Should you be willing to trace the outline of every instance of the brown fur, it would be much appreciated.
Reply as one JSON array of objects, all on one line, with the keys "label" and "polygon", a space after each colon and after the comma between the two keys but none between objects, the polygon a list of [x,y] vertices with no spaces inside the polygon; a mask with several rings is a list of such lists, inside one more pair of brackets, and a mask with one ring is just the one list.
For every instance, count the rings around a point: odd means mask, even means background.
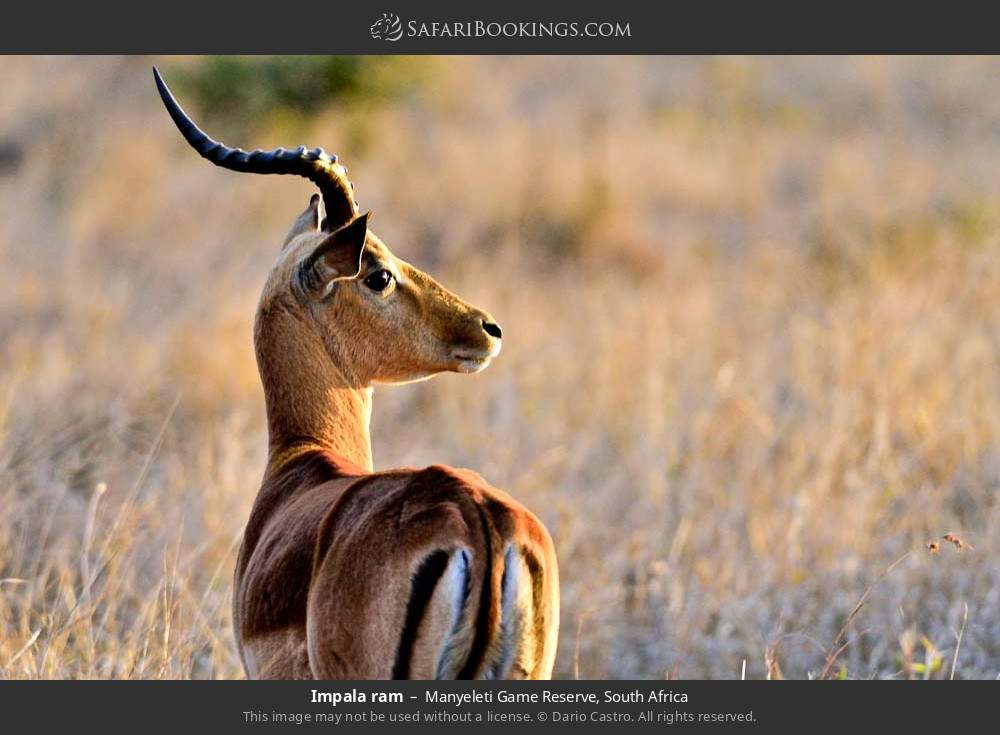
[{"label": "brown fur", "polygon": [[[237,642],[248,676],[267,678],[513,677],[547,678],[553,667],[558,624],[558,574],[553,546],[547,530],[530,511],[471,471],[440,466],[373,472],[369,427],[373,383],[417,381],[443,371],[478,372],[500,351],[491,316],[459,299],[422,272],[394,256],[360,217],[332,234],[319,229],[322,217],[317,196],[293,226],[261,296],[255,327],[255,345],[266,401],[269,429],[269,458],[264,480],[247,525],[235,575],[234,614]],[[383,268],[394,276],[394,285],[383,293],[365,286],[365,278]]]}]

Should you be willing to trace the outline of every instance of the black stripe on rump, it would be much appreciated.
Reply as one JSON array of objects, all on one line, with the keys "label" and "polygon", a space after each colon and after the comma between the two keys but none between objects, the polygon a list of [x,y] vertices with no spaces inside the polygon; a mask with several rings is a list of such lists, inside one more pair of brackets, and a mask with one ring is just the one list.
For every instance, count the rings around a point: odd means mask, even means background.
[{"label": "black stripe on rump", "polygon": [[484,659],[489,642],[490,632],[490,613],[493,570],[493,555],[491,529],[486,517],[484,509],[477,505],[482,525],[485,562],[485,569],[482,581],[478,613],[476,623],[476,630],[468,659],[456,678],[462,680],[474,678]]},{"label": "black stripe on rump", "polygon": [[404,625],[401,634],[392,675],[392,679],[408,679],[411,657],[418,630],[431,597],[448,563],[449,555],[446,551],[438,550],[426,557],[413,577],[411,595],[408,603]]}]

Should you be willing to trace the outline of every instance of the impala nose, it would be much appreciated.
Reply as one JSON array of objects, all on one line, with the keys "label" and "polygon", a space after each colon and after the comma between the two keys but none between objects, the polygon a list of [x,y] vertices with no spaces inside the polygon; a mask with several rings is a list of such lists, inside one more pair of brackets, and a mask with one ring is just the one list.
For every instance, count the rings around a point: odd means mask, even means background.
[{"label": "impala nose", "polygon": [[502,339],[502,331],[499,325],[484,319],[482,322],[483,330],[489,335],[497,339]]}]

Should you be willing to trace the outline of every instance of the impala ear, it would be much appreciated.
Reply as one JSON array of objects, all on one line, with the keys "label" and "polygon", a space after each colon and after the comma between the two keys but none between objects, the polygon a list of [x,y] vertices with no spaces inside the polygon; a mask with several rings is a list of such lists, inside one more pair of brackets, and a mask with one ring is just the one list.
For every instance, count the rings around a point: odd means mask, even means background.
[{"label": "impala ear", "polygon": [[302,263],[301,272],[305,284],[311,289],[343,279],[356,277],[361,269],[361,261],[366,240],[367,225],[371,212],[367,212],[338,229],[325,238]]},{"label": "impala ear", "polygon": [[316,232],[320,229],[320,224],[325,215],[322,200],[319,194],[313,194],[307,207],[297,218],[286,236],[283,244],[283,248],[301,234]]}]

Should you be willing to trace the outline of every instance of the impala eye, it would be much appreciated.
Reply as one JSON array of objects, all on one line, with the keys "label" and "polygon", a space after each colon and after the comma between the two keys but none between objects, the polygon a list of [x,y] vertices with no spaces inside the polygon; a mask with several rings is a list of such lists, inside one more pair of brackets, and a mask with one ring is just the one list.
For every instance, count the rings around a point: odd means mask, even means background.
[{"label": "impala eye", "polygon": [[388,271],[383,269],[372,273],[364,279],[365,285],[372,290],[378,292],[383,292],[391,285],[394,279],[393,275]]}]

